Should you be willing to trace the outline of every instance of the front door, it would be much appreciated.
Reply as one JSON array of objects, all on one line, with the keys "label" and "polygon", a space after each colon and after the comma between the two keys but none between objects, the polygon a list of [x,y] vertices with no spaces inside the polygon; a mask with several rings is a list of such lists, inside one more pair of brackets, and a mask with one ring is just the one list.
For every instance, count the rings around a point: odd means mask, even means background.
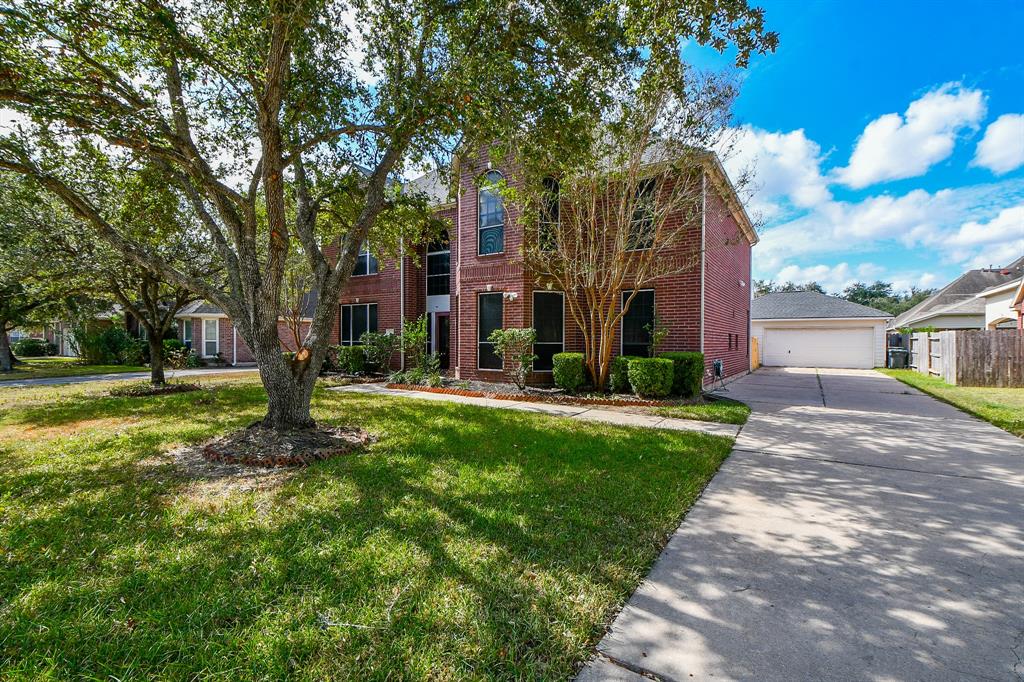
[{"label": "front door", "polygon": [[435,313],[436,323],[436,328],[434,349],[440,356],[440,365],[442,369],[449,369],[449,349],[450,327],[450,315],[447,313]]}]

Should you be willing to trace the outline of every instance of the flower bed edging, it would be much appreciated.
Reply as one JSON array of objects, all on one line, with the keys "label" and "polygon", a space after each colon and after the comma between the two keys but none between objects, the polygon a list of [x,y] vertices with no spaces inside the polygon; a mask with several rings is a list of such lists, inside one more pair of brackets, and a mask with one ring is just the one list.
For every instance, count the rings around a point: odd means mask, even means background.
[{"label": "flower bed edging", "polygon": [[433,393],[466,397],[485,398],[517,402],[549,403],[567,405],[588,405],[626,407],[632,406],[643,407],[667,407],[676,404],[668,401],[646,400],[628,400],[609,398],[576,397],[559,395],[545,396],[524,394],[492,393],[463,389],[444,387],[434,387],[415,385],[390,383],[385,386],[392,389]]}]

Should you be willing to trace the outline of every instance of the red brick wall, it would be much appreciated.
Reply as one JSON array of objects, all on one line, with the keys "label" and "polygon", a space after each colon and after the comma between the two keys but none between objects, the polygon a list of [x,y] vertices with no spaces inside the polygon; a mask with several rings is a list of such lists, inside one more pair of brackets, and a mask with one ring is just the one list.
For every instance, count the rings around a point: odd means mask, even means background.
[{"label": "red brick wall", "polygon": [[[721,196],[709,180],[707,184],[706,209],[704,348],[707,372],[711,372],[711,363],[716,359],[723,360],[726,377],[749,370],[749,317],[751,282],[751,244],[743,234]],[[733,340],[730,348],[730,333]]]}]

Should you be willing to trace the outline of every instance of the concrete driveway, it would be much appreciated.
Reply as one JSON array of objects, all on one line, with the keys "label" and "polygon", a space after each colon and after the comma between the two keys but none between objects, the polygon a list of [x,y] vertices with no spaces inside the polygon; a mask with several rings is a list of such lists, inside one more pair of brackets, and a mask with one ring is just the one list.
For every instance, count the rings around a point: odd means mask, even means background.
[{"label": "concrete driveway", "polygon": [[580,680],[1024,680],[1024,441],[874,371],[763,369],[728,386],[727,396],[749,403],[755,411],[739,436],[733,453],[672,538],[662,556],[600,644],[598,657],[581,673]]}]

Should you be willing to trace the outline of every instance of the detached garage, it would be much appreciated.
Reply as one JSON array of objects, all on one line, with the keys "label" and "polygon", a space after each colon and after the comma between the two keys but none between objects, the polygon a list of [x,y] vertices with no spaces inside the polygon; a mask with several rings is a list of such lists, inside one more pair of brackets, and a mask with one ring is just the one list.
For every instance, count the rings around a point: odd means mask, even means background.
[{"label": "detached garage", "polygon": [[801,291],[761,295],[753,299],[751,310],[752,337],[757,338],[761,364],[765,366],[844,368],[871,368],[885,365],[885,332],[887,321],[893,317],[882,311],[838,298],[817,293]]}]

